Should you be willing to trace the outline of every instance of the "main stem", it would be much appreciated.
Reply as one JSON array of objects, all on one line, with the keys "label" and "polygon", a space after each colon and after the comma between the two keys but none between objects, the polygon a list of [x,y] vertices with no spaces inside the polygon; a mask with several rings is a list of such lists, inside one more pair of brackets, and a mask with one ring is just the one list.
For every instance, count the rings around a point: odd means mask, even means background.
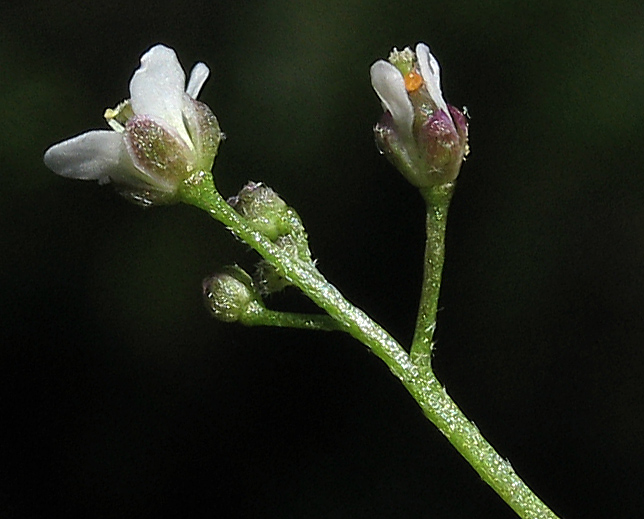
[{"label": "main stem", "polygon": [[211,216],[224,224],[239,238],[248,244],[275,267],[278,271],[339,323],[354,337],[364,344],[387,365],[393,374],[400,380],[420,406],[427,418],[432,421],[477,472],[522,519],[558,519],[556,515],[539,499],[519,477],[509,463],[500,456],[462,412],[450,397],[431,371],[415,364],[401,346],[382,328],[368,317],[365,313],[348,302],[337,289],[326,280],[315,267],[290,256],[267,239],[231,207],[226,202],[216,190],[209,174],[202,172],[192,176],[184,185],[182,192],[184,202],[206,210]]}]

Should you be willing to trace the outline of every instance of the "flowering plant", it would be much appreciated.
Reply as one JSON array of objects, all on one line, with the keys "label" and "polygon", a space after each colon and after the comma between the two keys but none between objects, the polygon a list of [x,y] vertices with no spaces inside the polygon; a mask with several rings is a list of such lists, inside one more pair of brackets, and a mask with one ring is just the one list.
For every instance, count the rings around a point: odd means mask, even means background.
[{"label": "flowering plant", "polygon": [[[249,182],[235,197],[225,200],[215,187],[211,169],[223,135],[211,110],[196,99],[210,71],[201,62],[193,68],[186,88],[184,72],[172,50],[159,44],[145,53],[130,83],[131,98],[104,113],[111,130],[94,130],[55,145],[45,152],[45,162],[53,171],[67,177],[112,182],[128,199],[144,205],[183,202],[201,208],[262,256],[253,276],[233,265],[203,282],[204,300],[212,315],[225,322],[346,332],[369,348],[402,383],[427,416],[480,475],[521,518],[556,518],[555,514],[526,486],[507,460],[501,457],[449,396],[434,374],[431,363],[437,308],[443,263],[447,212],[461,164],[468,151],[468,124],[462,112],[446,103],[441,90],[439,64],[422,42],[414,50],[392,51],[388,61],[380,60],[371,66],[371,82],[386,112],[374,129],[378,146],[397,169],[419,190],[427,205],[426,223],[427,237],[420,303],[413,341],[408,351],[384,329],[346,299],[319,271],[308,247],[308,236],[300,217],[276,192],[260,183]],[[307,314],[273,311],[264,304],[263,295],[293,285],[319,306],[323,313]]]}]

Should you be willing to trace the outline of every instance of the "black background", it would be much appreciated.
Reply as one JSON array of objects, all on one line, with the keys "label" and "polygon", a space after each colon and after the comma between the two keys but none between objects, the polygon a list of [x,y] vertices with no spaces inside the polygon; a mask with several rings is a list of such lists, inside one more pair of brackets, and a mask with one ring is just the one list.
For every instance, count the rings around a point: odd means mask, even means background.
[{"label": "black background", "polygon": [[[303,216],[321,272],[405,344],[411,338],[421,273],[423,206],[417,192],[377,154],[370,129],[382,112],[369,83],[369,65],[395,47],[427,41],[442,65],[445,98],[471,112],[471,156],[464,166],[451,210],[435,364],[439,377],[466,413],[543,499],[564,518],[637,517],[644,507],[644,390],[641,382],[644,371],[644,153],[644,9],[639,1],[391,1],[344,0],[320,1],[48,2],[25,0],[0,9],[0,175],[0,273],[2,285],[0,368],[0,516],[5,517],[76,517],[511,518],[515,515],[478,477],[425,418],[395,378],[364,347],[345,335],[269,329],[249,329],[212,320],[201,304],[201,278],[229,263],[251,267],[256,257],[204,214],[185,205],[144,210],[128,204],[108,187],[56,177],[42,165],[42,152],[53,143],[104,123],[101,112],[128,96],[127,84],[142,52],[159,41],[175,48],[186,69],[203,60],[214,71],[200,98],[214,109],[227,136],[215,165],[217,184],[227,197],[249,180],[263,180],[277,190]],[[269,301],[280,308],[312,308],[293,290]]]}]

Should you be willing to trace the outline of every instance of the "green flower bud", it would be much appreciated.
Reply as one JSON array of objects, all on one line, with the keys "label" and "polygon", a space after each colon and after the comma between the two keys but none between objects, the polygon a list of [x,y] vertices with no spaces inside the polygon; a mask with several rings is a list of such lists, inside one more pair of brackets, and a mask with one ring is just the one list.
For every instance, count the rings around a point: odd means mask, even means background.
[{"label": "green flower bud", "polygon": [[[228,203],[238,212],[252,223],[255,228],[292,258],[309,263],[313,262],[308,244],[308,237],[298,214],[282,200],[275,191],[261,183],[256,183],[251,181],[235,196],[228,199]],[[280,291],[291,284],[268,262],[263,260],[257,264],[255,276],[256,285],[262,294],[268,294]]]},{"label": "green flower bud", "polygon": [[254,279],[262,295],[267,295],[281,291],[292,284],[280,274],[277,271],[270,263],[264,260],[262,260],[257,263]]},{"label": "green flower bud", "polygon": [[310,259],[310,252],[308,246],[308,237],[302,222],[296,211],[285,203],[275,191],[261,183],[256,183],[251,181],[235,196],[228,199],[228,203],[238,212],[247,219],[263,234],[274,243],[301,259]]},{"label": "green flower bud", "polygon": [[[256,271],[254,277],[256,285],[262,294],[269,294],[279,292],[292,284],[278,272],[275,267],[265,260],[261,260],[257,265]],[[276,245],[290,256],[310,264],[314,264],[311,254],[306,241],[306,235],[300,238],[299,233],[296,232],[280,237],[275,242]]]},{"label": "green flower bud", "polygon": [[270,240],[274,242],[281,236],[291,233],[295,227],[303,227],[298,214],[283,201],[275,191],[261,183],[249,181],[237,195],[228,199],[228,203],[239,213],[253,223],[256,228]]},{"label": "green flower bud", "polygon": [[254,287],[251,277],[243,270],[236,266],[229,266],[222,272],[205,279],[203,283],[203,293],[204,301],[207,307],[215,317],[225,322],[246,321],[252,321],[252,317],[264,309],[261,297]]}]

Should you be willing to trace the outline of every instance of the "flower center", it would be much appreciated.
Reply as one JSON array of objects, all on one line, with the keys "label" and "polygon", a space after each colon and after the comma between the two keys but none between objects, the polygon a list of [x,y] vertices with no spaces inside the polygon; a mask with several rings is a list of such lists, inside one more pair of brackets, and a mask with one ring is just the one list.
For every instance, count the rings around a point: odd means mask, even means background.
[{"label": "flower center", "polygon": [[421,75],[412,70],[404,76],[404,81],[406,90],[410,93],[415,91],[419,89],[423,84],[423,79]]}]

